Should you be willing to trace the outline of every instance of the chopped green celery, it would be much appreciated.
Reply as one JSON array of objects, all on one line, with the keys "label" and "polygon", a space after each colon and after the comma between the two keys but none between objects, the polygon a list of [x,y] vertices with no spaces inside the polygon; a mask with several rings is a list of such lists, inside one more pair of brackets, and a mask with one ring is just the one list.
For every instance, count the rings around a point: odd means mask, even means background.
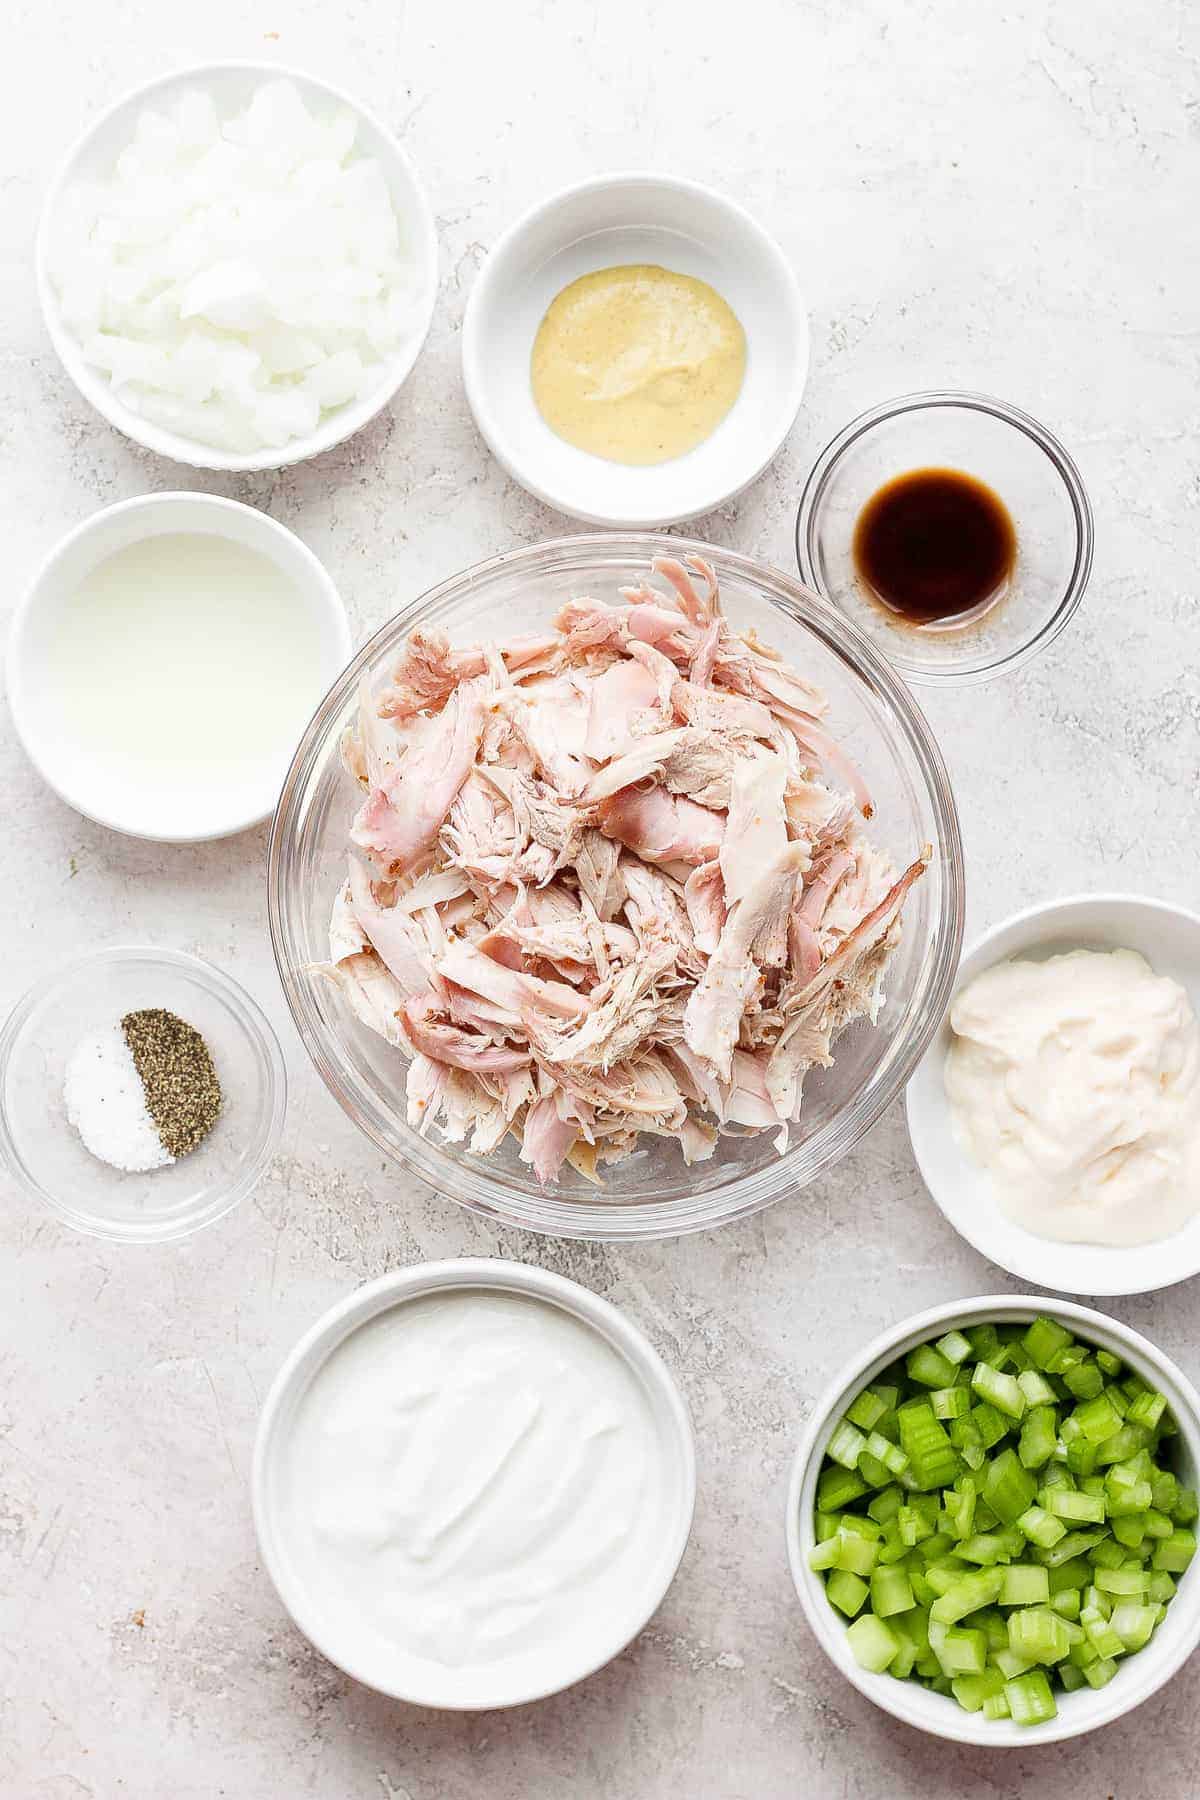
[{"label": "chopped green celery", "polygon": [[[1027,1469],[1039,1469],[1051,1459],[1057,1447],[1057,1416],[1053,1406],[1029,1401],[1031,1408],[1026,1414],[1022,1423],[1018,1448],[1020,1461]],[[1030,1372],[1030,1378],[1041,1381],[1041,1377]]]},{"label": "chopped green celery", "polygon": [[1033,1669],[1006,1683],[1004,1691],[1013,1721],[1018,1725],[1031,1726],[1046,1722],[1057,1716],[1057,1708],[1045,1673],[1039,1669]]},{"label": "chopped green celery", "polygon": [[906,1679],[912,1674],[917,1655],[916,1648],[910,1640],[898,1633],[900,1646],[896,1654],[887,1666],[888,1673],[899,1679]]},{"label": "chopped green celery", "polygon": [[925,1571],[926,1578],[939,1598],[958,1586],[963,1576],[971,1572],[965,1563],[956,1557],[947,1557],[938,1562],[929,1564]]},{"label": "chopped green celery", "polygon": [[876,1542],[882,1536],[882,1527],[873,1519],[868,1516],[850,1511],[844,1511],[838,1516],[838,1532],[850,1533]]},{"label": "chopped green celery", "polygon": [[1152,1477],[1153,1505],[1156,1510],[1169,1514],[1177,1504],[1181,1490],[1178,1480],[1171,1471],[1160,1470]]},{"label": "chopped green celery", "polygon": [[1004,1528],[1001,1532],[975,1534],[958,1545],[958,1555],[966,1561],[988,1567],[1007,1562],[1015,1555],[1019,1555],[1025,1546],[1020,1535],[1014,1528]]},{"label": "chopped green celery", "polygon": [[1144,1479],[1131,1476],[1128,1472],[1128,1465],[1116,1465],[1109,1468],[1107,1475],[1103,1480],[1102,1489],[1110,1516],[1126,1516],[1147,1511],[1152,1503],[1152,1484]]},{"label": "chopped green celery", "polygon": [[1172,1524],[1168,1516],[1152,1507],[1144,1515],[1144,1526],[1146,1535],[1156,1539],[1171,1536]]},{"label": "chopped green celery", "polygon": [[850,1470],[834,1465],[822,1469],[817,1486],[817,1507],[824,1512],[840,1512],[844,1507],[867,1491],[867,1484],[856,1470]]},{"label": "chopped green celery", "polygon": [[1123,1366],[1119,1357],[1105,1349],[1098,1349],[1095,1353],[1096,1361],[1108,1377],[1115,1377],[1121,1374]]},{"label": "chopped green celery", "polygon": [[1094,1609],[1084,1608],[1081,1614],[1080,1622],[1087,1640],[1095,1651],[1098,1657],[1110,1657],[1123,1654],[1125,1650],[1124,1642],[1111,1624],[1111,1620]]},{"label": "chopped green celery", "polygon": [[896,1519],[901,1538],[910,1548],[916,1545],[923,1539],[932,1535],[932,1525],[911,1503],[900,1506]]},{"label": "chopped green celery", "polygon": [[851,1618],[859,1612],[868,1596],[868,1585],[856,1574],[842,1570],[836,1570],[827,1577],[826,1591],[831,1603]]},{"label": "chopped green celery", "polygon": [[1009,1419],[1020,1420],[1025,1410],[1025,1398],[1015,1377],[998,1370],[989,1364],[982,1362],[976,1365],[972,1378],[972,1388],[986,1402]]},{"label": "chopped green celery", "polygon": [[1086,1401],[1094,1399],[1104,1391],[1104,1375],[1094,1360],[1088,1359],[1064,1370],[1060,1378],[1069,1391],[1077,1400]]},{"label": "chopped green celery", "polygon": [[1015,1451],[1011,1447],[1002,1451],[992,1459],[984,1474],[983,1496],[1005,1524],[1012,1524],[1033,1502],[1036,1490],[1036,1480],[1022,1465]]},{"label": "chopped green celery", "polygon": [[1040,1506],[1035,1504],[1021,1514],[1015,1522],[1016,1526],[1029,1541],[1043,1548],[1051,1548],[1066,1536],[1066,1529],[1061,1520]]},{"label": "chopped green celery", "polygon": [[1029,1369],[1018,1374],[1017,1381],[1026,1401],[1027,1407],[1057,1406],[1059,1397],[1055,1389],[1042,1373],[1036,1369]]},{"label": "chopped green celery", "polygon": [[1053,1356],[1046,1368],[1046,1372],[1059,1377],[1067,1369],[1087,1359],[1089,1353],[1084,1345],[1071,1343]]},{"label": "chopped green celery", "polygon": [[1132,1401],[1126,1416],[1127,1423],[1153,1430],[1157,1427],[1167,1405],[1166,1398],[1160,1392],[1147,1390]]},{"label": "chopped green celery", "polygon": [[826,1455],[829,1460],[851,1471],[855,1469],[866,1443],[864,1434],[845,1419],[841,1419],[835,1427],[826,1446]]},{"label": "chopped green celery", "polygon": [[935,1418],[928,1402],[918,1402],[902,1407],[898,1413],[901,1446],[911,1460],[907,1475],[917,1489],[926,1490],[943,1487],[952,1482],[959,1471],[959,1459],[943,1427]]},{"label": "chopped green celery", "polygon": [[1008,1615],[1008,1627],[1010,1646],[1017,1655],[1027,1658],[1030,1662],[1052,1665],[1067,1655],[1071,1645],[1065,1621],[1048,1606],[1020,1607]]},{"label": "chopped green celery", "polygon": [[1194,1489],[1181,1487],[1178,1492],[1178,1496],[1173,1507],[1169,1509],[1176,1524],[1183,1526],[1192,1525],[1200,1518],[1200,1502]]},{"label": "chopped green celery", "polygon": [[1009,1648],[995,1651],[991,1658],[992,1665],[1000,1669],[1008,1681],[1015,1678],[1035,1666],[1030,1660],[1020,1656]]},{"label": "chopped green celery", "polygon": [[915,1667],[915,1673],[923,1682],[932,1685],[933,1681],[941,1676],[940,1665],[931,1653],[928,1657],[918,1658]]},{"label": "chopped green celery", "polygon": [[1021,1341],[1034,1366],[1044,1372],[1057,1354],[1072,1344],[1071,1334],[1060,1323],[1040,1315],[1026,1330]]},{"label": "chopped green celery", "polygon": [[944,1672],[951,1677],[967,1674],[981,1674],[987,1666],[987,1642],[984,1632],[976,1629],[956,1629],[948,1631],[938,1655]]},{"label": "chopped green celery", "polygon": [[996,1607],[990,1607],[969,1615],[963,1623],[971,1628],[983,1630],[988,1644],[989,1652],[1008,1647],[1009,1642],[1005,1615]]},{"label": "chopped green celery", "polygon": [[886,1525],[897,1518],[903,1506],[903,1493],[897,1484],[891,1484],[886,1488],[874,1494],[867,1508],[869,1516],[881,1525]]},{"label": "chopped green celery", "polygon": [[956,1386],[934,1390],[929,1397],[935,1417],[941,1420],[951,1420],[964,1417],[969,1413],[972,1404],[970,1392],[965,1386]]},{"label": "chopped green celery", "polygon": [[1126,1597],[1141,1597],[1146,1593],[1150,1577],[1149,1572],[1141,1567],[1132,1568],[1128,1567],[1113,1569],[1102,1567],[1095,1570],[1094,1585],[1103,1593]]},{"label": "chopped green celery", "polygon": [[1147,1599],[1158,1604],[1168,1604],[1176,1592],[1176,1586],[1170,1574],[1163,1571],[1153,1571],[1147,1591]]},{"label": "chopped green celery", "polygon": [[993,1508],[984,1499],[978,1498],[976,1505],[974,1524],[977,1531],[989,1531],[996,1527],[1000,1522]]},{"label": "chopped green celery", "polygon": [[1119,1568],[1125,1563],[1127,1554],[1123,1547],[1110,1538],[1105,1537],[1097,1543],[1091,1553],[1091,1561],[1095,1567]]},{"label": "chopped green celery", "polygon": [[817,1543],[808,1558],[808,1567],[815,1572],[822,1572],[835,1567],[839,1546],[839,1538],[833,1537]]},{"label": "chopped green celery", "polygon": [[1086,1684],[1086,1677],[1083,1671],[1068,1661],[1057,1665],[1056,1674],[1066,1692],[1076,1691]]},{"label": "chopped green celery", "polygon": [[986,1461],[986,1452],[980,1442],[969,1442],[961,1448],[961,1454],[966,1465],[972,1472],[977,1473],[983,1466]]},{"label": "chopped green celery", "polygon": [[1047,1570],[1039,1564],[1009,1564],[1003,1571],[1003,1579],[998,1601],[1001,1606],[1024,1606],[1044,1604],[1049,1602],[1049,1583]]},{"label": "chopped green celery", "polygon": [[1114,1384],[1109,1386],[1108,1390],[1114,1406],[1124,1420],[1132,1403],[1119,1386]]},{"label": "chopped green celery", "polygon": [[1031,1360],[1019,1340],[1009,1341],[1007,1363],[1008,1367],[1017,1375],[1028,1370],[1032,1367]]},{"label": "chopped green celery", "polygon": [[970,1476],[961,1478],[957,1488],[944,1490],[943,1507],[951,1534],[958,1539],[965,1539],[972,1534],[977,1495],[975,1480]]},{"label": "chopped green celery", "polygon": [[971,1354],[972,1347],[970,1341],[962,1332],[953,1329],[936,1342],[934,1347],[947,1361],[956,1366],[966,1361]]},{"label": "chopped green celery", "polygon": [[1083,1671],[1098,1659],[1098,1654],[1085,1635],[1082,1640],[1071,1645],[1068,1655],[1070,1664]]},{"label": "chopped green celery", "polygon": [[956,1551],[956,1543],[949,1534],[938,1529],[919,1546],[921,1557],[928,1564],[937,1563]]},{"label": "chopped green celery", "polygon": [[1000,1339],[996,1328],[991,1322],[967,1327],[965,1333],[970,1345],[971,1352],[977,1361],[986,1360],[1000,1348]]},{"label": "chopped green celery", "polygon": [[1140,1543],[1145,1531],[1144,1521],[1148,1509],[1150,1490],[1149,1483],[1139,1483],[1134,1489],[1108,1493],[1105,1497],[1107,1513],[1114,1526],[1114,1533],[1125,1543],[1129,1540],[1115,1532],[1115,1525],[1136,1520],[1138,1524],[1135,1544]]},{"label": "chopped green celery", "polygon": [[1078,1405],[1070,1415],[1082,1433],[1089,1441],[1098,1444],[1110,1438],[1120,1430],[1122,1422],[1109,1394],[1105,1392]]},{"label": "chopped green celery", "polygon": [[1115,1433],[1101,1442],[1097,1449],[1097,1466],[1103,1466],[1124,1461],[1148,1444],[1148,1435],[1142,1427],[1125,1425]]},{"label": "chopped green celery", "polygon": [[862,1391],[847,1410],[845,1416],[853,1425],[867,1432],[872,1430],[885,1413],[889,1410],[883,1399],[869,1388]]},{"label": "chopped green celery", "polygon": [[969,1417],[975,1426],[985,1450],[990,1450],[1005,1437],[1010,1428],[1009,1420],[989,1402],[982,1401],[973,1407]]},{"label": "chopped green celery", "polygon": [[822,1541],[837,1534],[839,1527],[839,1514],[817,1510],[814,1514],[814,1528],[817,1541]]},{"label": "chopped green celery", "polygon": [[[1092,1567],[1085,1557],[1077,1556],[1056,1567],[1047,1564],[1051,1597],[1060,1592],[1081,1590],[1090,1583],[1092,1575]],[[1037,1560],[1044,1560],[1040,1554]]]},{"label": "chopped green celery", "polygon": [[1114,1659],[1099,1658],[1083,1669],[1085,1680],[1095,1690],[1107,1684],[1118,1673],[1118,1666]]},{"label": "chopped green celery", "polygon": [[[1035,1560],[1041,1562],[1052,1571],[1078,1558],[1097,1547],[1105,1536],[1103,1529],[1093,1529],[1070,1532],[1056,1545],[1048,1549],[1036,1548]],[[1082,1585],[1082,1581],[1073,1581],[1065,1585]],[[1088,1578],[1086,1572],[1083,1581]]]},{"label": "chopped green celery", "polygon": [[908,1554],[908,1548],[900,1537],[898,1529],[892,1521],[885,1526],[883,1537],[879,1544],[878,1565],[894,1565],[903,1562]]},{"label": "chopped green celery", "polygon": [[943,1389],[953,1386],[955,1379],[956,1365],[931,1344],[921,1344],[907,1355],[905,1365],[909,1379],[921,1386],[932,1389]]},{"label": "chopped green celery", "polygon": [[954,1625],[969,1613],[994,1603],[998,1598],[1002,1581],[1002,1571],[996,1568],[964,1573],[934,1601],[930,1613],[931,1624]]},{"label": "chopped green celery", "polygon": [[1066,1460],[1068,1469],[1077,1477],[1089,1476],[1096,1467],[1099,1446],[1093,1443],[1081,1433],[1066,1444]]},{"label": "chopped green celery", "polygon": [[914,1598],[908,1576],[904,1570],[894,1566],[877,1567],[871,1576],[870,1589],[872,1612],[879,1618],[888,1618],[895,1614],[909,1611],[914,1606]]},{"label": "chopped green celery", "polygon": [[1158,1622],[1157,1606],[1123,1600],[1114,1608],[1109,1622],[1111,1630],[1121,1642],[1126,1653],[1142,1649],[1152,1635]]},{"label": "chopped green celery", "polygon": [[1196,1552],[1196,1535],[1191,1529],[1179,1528],[1172,1531],[1170,1537],[1159,1539],[1156,1543],[1151,1561],[1154,1570],[1177,1574],[1183,1572],[1188,1566]]},{"label": "chopped green celery", "polygon": [[1078,1589],[1066,1589],[1049,1596],[1049,1603],[1060,1616],[1068,1620],[1077,1621],[1081,1612],[1081,1597]]},{"label": "chopped green celery", "polygon": [[981,1709],[984,1717],[990,1720],[1004,1719],[1010,1716],[1009,1704],[1003,1689],[1001,1692],[986,1696]]},{"label": "chopped green celery", "polygon": [[943,1675],[929,1683],[930,1691],[938,1694],[949,1695],[952,1691],[952,1685],[949,1677]]},{"label": "chopped green celery", "polygon": [[870,1487],[878,1489],[889,1484],[895,1474],[882,1462],[878,1460],[864,1447],[859,1456],[857,1466],[859,1472]]},{"label": "chopped green celery", "polygon": [[1005,1683],[1002,1672],[993,1668],[985,1668],[981,1673],[964,1675],[952,1681],[952,1690],[959,1705],[969,1712],[980,1711],[988,1699],[1002,1696]]},{"label": "chopped green celery", "polygon": [[1040,1475],[1040,1483],[1043,1489],[1056,1488],[1074,1489],[1077,1485],[1076,1480],[1064,1463],[1056,1459],[1047,1465]]},{"label": "chopped green celery", "polygon": [[1083,1606],[1084,1610],[1093,1610],[1101,1612],[1105,1617],[1109,1616],[1112,1604],[1109,1596],[1103,1593],[1090,1582],[1083,1590],[1082,1595]]},{"label": "chopped green celery", "polygon": [[1075,1490],[1056,1486],[1042,1489],[1038,1495],[1039,1503],[1057,1517],[1076,1524],[1103,1523],[1106,1516],[1106,1504],[1103,1496],[1094,1496]]},{"label": "chopped green celery", "polygon": [[852,1622],[847,1630],[847,1639],[856,1661],[864,1668],[875,1673],[883,1673],[900,1649],[900,1641],[896,1633],[882,1620],[871,1614],[864,1614]]},{"label": "chopped green celery", "polygon": [[892,1476],[902,1474],[908,1467],[909,1459],[904,1451],[877,1432],[872,1431],[866,1439],[865,1452],[884,1466]]},{"label": "chopped green celery", "polygon": [[874,1568],[878,1557],[878,1543],[852,1532],[842,1531],[836,1541],[835,1568],[862,1577],[868,1576]]},{"label": "chopped green celery", "polygon": [[928,1581],[923,1571],[910,1569],[909,1576],[915,1599],[918,1605],[928,1608],[938,1596],[935,1588]]}]

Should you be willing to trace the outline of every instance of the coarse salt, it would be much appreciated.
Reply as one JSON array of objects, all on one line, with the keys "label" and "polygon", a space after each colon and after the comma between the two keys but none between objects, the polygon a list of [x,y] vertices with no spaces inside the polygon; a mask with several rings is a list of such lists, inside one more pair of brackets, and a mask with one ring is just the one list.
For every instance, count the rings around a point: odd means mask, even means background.
[{"label": "coarse salt", "polygon": [[324,414],[372,391],[415,322],[414,261],[408,256],[385,175],[375,159],[355,152],[356,120],[342,108],[325,117],[310,111],[293,82],[275,79],[258,87],[244,111],[222,122],[210,94],[185,92],[170,110],[146,109],[109,179],[78,183],[64,194],[51,236],[49,270],[66,328],[130,411],[181,436],[238,454],[281,447],[316,430]]},{"label": "coarse salt", "polygon": [[120,1022],[82,1038],[67,1062],[64,1083],[64,1101],[68,1119],[92,1155],[116,1168],[129,1172],[144,1172],[171,1164],[176,1159],[162,1144],[146,1104],[145,1092]]}]

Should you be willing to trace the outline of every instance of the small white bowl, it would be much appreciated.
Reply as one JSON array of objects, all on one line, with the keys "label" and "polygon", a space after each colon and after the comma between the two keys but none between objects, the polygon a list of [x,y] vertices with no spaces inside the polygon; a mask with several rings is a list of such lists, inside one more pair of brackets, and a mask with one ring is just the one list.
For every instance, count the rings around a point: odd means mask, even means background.
[{"label": "small white bowl", "polygon": [[[564,513],[594,524],[643,528],[667,525],[714,509],[745,488],[773,459],[794,423],[804,389],[809,351],[807,320],[793,271],[775,241],[740,207],[700,183],[642,173],[603,175],[559,192],[518,219],[494,246],[470,293],[463,323],[463,370],[466,393],[478,426],[498,462],[529,492]],[[542,419],[533,397],[529,370],[534,339],[547,308],[562,289],[586,273],[628,263],[654,263],[706,281],[727,300],[746,330],[747,358],[744,385],[731,411],[702,445],[668,463],[631,467],[602,459],[566,443]]]},{"label": "small white bowl", "polygon": [[788,1558],[795,1587],[810,1627],[833,1664],[870,1700],[901,1721],[944,1739],[991,1748],[1031,1748],[1084,1734],[1129,1713],[1174,1675],[1200,1642],[1200,1558],[1179,1579],[1177,1593],[1148,1646],[1121,1661],[1116,1677],[1105,1687],[1056,1694],[1057,1718],[1031,1728],[965,1711],[952,1697],[933,1693],[915,1681],[869,1672],[857,1663],[846,1639],[846,1622],[829,1602],[821,1576],[810,1569],[808,1559],[815,1545],[814,1508],[816,1485],[831,1429],[860,1390],[911,1349],[959,1324],[1029,1322],[1041,1314],[1057,1320],[1082,1340],[1113,1352],[1166,1397],[1179,1427],[1176,1453],[1177,1471],[1186,1485],[1195,1485],[1200,1464],[1200,1396],[1175,1364],[1143,1336],[1117,1321],[1073,1303],[1041,1298],[1018,1299],[1002,1295],[948,1302],[906,1319],[879,1336],[845,1365],[819,1399],[809,1419],[792,1466],[785,1525]]},{"label": "small white bowl", "polygon": [[[690,1535],[696,1484],[694,1436],[686,1405],[672,1375],[642,1332],[612,1305],[567,1278],[502,1258],[462,1258],[411,1266],[366,1284],[327,1311],[294,1347],[271,1386],[260,1416],[252,1472],[253,1511],[261,1554],[277,1593],[299,1629],[327,1659],[367,1686],[413,1704],[471,1711],[522,1704],[556,1693],[594,1673],[618,1655],[648,1623],[671,1585]],[[608,1639],[597,1638],[576,1666],[562,1660],[561,1646],[547,1645],[536,1673],[517,1681],[502,1662],[473,1672],[410,1656],[406,1678],[373,1665],[369,1638],[356,1642],[343,1620],[332,1620],[293,1562],[283,1521],[284,1462],[292,1421],[316,1375],[343,1341],[376,1316],[419,1297],[459,1289],[525,1295],[564,1310],[600,1336],[628,1366],[644,1392],[660,1436],[670,1514],[664,1525],[659,1555],[642,1592],[625,1594],[625,1613]]]},{"label": "small white bowl", "polygon": [[[131,836],[163,842],[198,842],[231,835],[263,821],[272,813],[292,752],[310,714],[351,655],[352,640],[345,608],[324,566],[296,535],[263,512],[231,500],[203,493],[177,492],[136,497],[97,512],[74,529],[52,550],[16,609],[9,636],[6,675],[9,701],[17,734],[40,775],[68,805],[96,823]],[[165,810],[153,791],[142,789],[133,776],[117,784],[107,764],[97,759],[84,731],[72,737],[53,702],[52,642],[71,593],[93,568],[121,549],[154,536],[175,533],[215,535],[264,555],[282,571],[294,589],[297,606],[308,610],[319,634],[319,672],[309,704],[301,706],[294,727],[269,765],[260,761],[240,779],[226,779],[207,796],[173,799]],[[179,672],[180,728],[220,732],[220,718],[189,717],[186,667]]]},{"label": "small white bowl", "polygon": [[[81,393],[112,426],[145,448],[194,468],[246,472],[289,466],[336,446],[363,427],[390,403],[408,376],[428,334],[437,294],[437,237],[428,201],[408,155],[385,126],[355,99],[321,79],[282,65],[238,61],[196,65],[157,78],[125,95],[91,123],[72,147],[52,182],[43,204],[35,250],[36,281],[47,331],[65,370]],[[131,141],[139,115],[147,106],[169,104],[185,91],[201,88],[211,95],[222,117],[233,116],[247,104],[260,84],[275,79],[291,80],[308,103],[330,111],[344,107],[358,119],[357,150],[379,161],[414,263],[412,326],[404,341],[385,361],[386,372],[371,392],[325,415],[315,432],[284,445],[237,455],[174,433],[139,416],[120,402],[105,375],[85,362],[80,345],[62,322],[58,299],[47,268],[56,210],[63,192],[78,181],[110,176],[120,151]]]},{"label": "small white bowl", "polygon": [[[906,1107],[915,1158],[933,1199],[955,1229],[985,1257],[1031,1284],[1061,1292],[1088,1295],[1138,1294],[1168,1286],[1200,1272],[1200,1214],[1171,1238],[1142,1245],[1119,1247],[1042,1239],[1007,1217],[994,1198],[989,1175],[968,1156],[955,1137],[942,1073],[953,1036],[948,1013],[908,1086]],[[1029,908],[986,932],[961,960],[954,993],[996,963],[1013,957],[1043,958],[1077,948],[1105,950],[1124,948],[1139,952],[1156,972],[1183,985],[1200,1017],[1200,916],[1174,905],[1133,895],[1104,894],[1073,897]]]}]

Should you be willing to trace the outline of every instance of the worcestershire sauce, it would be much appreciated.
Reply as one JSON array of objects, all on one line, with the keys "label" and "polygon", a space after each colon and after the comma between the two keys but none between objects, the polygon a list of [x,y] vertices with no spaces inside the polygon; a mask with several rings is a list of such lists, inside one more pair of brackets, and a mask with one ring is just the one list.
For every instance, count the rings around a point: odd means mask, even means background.
[{"label": "worcestershire sauce", "polygon": [[948,624],[981,611],[1004,593],[1016,558],[1016,536],[1010,513],[993,490],[975,477],[950,468],[923,468],[898,476],[880,488],[862,509],[854,533],[853,554],[857,572],[874,597],[895,615],[916,626]]}]

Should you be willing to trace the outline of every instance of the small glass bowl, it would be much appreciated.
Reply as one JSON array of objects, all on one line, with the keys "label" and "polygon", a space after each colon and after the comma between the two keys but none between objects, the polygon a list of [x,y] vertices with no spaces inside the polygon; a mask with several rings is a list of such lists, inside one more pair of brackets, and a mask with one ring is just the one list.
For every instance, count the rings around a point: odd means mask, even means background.
[{"label": "small glass bowl", "polygon": [[[851,619],[909,682],[917,684],[972,685],[1011,671],[1053,641],[1071,619],[1086,589],[1094,550],[1091,508],[1076,465],[1057,439],[1033,418],[997,399],[967,392],[929,391],[885,402],[854,419],[824,450],[808,478],[797,516],[796,549],[802,580]],[[1017,536],[1016,564],[1005,594],[986,611],[950,627],[915,626],[898,619],[870,595],[854,568],[853,538],[860,511],[881,486],[898,475],[928,467],[959,469],[989,485],[1009,509]]]},{"label": "small glass bowl", "polygon": [[[230,978],[188,953],[149,947],[115,947],[87,954],[59,967],[34,985],[14,1008],[0,1034],[0,1154],[20,1183],[69,1225],[82,1232],[115,1241],[149,1243],[181,1238],[224,1216],[255,1187],[278,1145],[286,1108],[286,1071],[277,1038],[257,1004]],[[223,1092],[222,1111],[210,1134],[193,1152],[168,1166],[143,1173],[121,1172],[92,1156],[67,1118],[62,1092],[66,1063],[79,1040],[139,1008],[166,1008],[196,1028],[210,1049]]]}]

